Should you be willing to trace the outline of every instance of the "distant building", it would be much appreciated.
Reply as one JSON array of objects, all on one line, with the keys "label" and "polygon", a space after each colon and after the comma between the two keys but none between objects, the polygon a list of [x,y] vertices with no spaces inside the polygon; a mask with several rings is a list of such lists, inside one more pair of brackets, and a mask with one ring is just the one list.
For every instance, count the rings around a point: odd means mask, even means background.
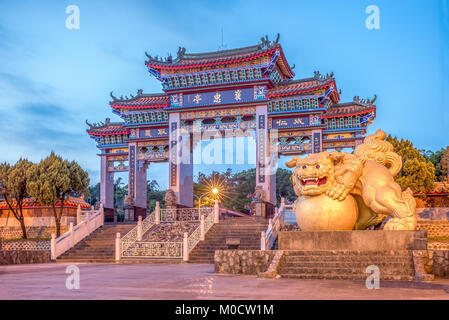
[{"label": "distant building", "polygon": [[[26,227],[46,227],[55,226],[54,214],[52,208],[41,204],[32,198],[24,199],[23,211]],[[69,197],[69,199],[64,202],[63,214],[61,220],[61,226],[68,226],[72,222],[76,225],[76,215],[78,204],[83,209],[89,209],[90,205],[84,201],[83,197]],[[20,224],[4,200],[0,200],[0,228],[7,227],[20,227]],[[59,213],[60,207],[60,202],[57,202],[56,207]]]}]

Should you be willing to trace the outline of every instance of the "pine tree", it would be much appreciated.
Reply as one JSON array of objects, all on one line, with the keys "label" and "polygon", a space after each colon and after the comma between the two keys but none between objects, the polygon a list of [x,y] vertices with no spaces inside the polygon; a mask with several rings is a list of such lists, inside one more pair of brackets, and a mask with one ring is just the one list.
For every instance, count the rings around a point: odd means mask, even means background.
[{"label": "pine tree", "polygon": [[28,197],[27,188],[27,172],[33,164],[29,161],[25,159],[21,159],[13,166],[8,165],[10,164],[4,163],[0,164],[0,186],[2,195],[10,210],[19,222],[22,230],[22,236],[25,240],[27,238],[26,227],[23,212],[23,201]]},{"label": "pine tree", "polygon": [[[48,157],[44,159],[38,164],[33,165],[28,171],[28,183],[27,190],[30,195],[42,204],[52,207],[54,216],[57,236],[60,236],[61,221],[64,205],[63,205],[69,196],[75,194],[88,196],[89,192],[88,188],[89,182],[88,174],[74,161],[70,162],[61,158],[52,152]],[[58,201],[60,205],[59,213],[56,208]]]},{"label": "pine tree", "polygon": [[400,185],[402,189],[411,188],[414,193],[423,193],[432,191],[434,189],[435,175],[435,168],[432,162],[426,160],[419,150],[415,148],[411,142],[403,139],[399,140],[395,137],[389,135],[386,140],[393,144],[394,151],[402,157],[402,162],[403,164],[402,169],[395,178],[395,181]]}]

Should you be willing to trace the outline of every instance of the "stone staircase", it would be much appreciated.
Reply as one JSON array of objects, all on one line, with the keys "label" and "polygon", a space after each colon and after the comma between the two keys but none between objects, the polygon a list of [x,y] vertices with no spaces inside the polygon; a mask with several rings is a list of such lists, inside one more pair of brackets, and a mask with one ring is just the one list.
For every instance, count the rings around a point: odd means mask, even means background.
[{"label": "stone staircase", "polygon": [[99,228],[71,249],[60,256],[55,260],[58,262],[73,262],[77,263],[82,262],[115,262],[115,245],[116,233],[119,231],[122,237],[133,228],[136,224],[106,224],[101,228]]},{"label": "stone staircase", "polygon": [[[194,249],[189,253],[189,263],[195,263],[214,264],[214,258],[215,250],[225,250],[229,249],[248,250],[260,250],[261,231],[266,231],[268,224],[268,220],[254,217],[248,218],[232,218],[221,220],[219,224],[214,224],[207,233],[204,241],[200,241]],[[237,248],[230,248],[226,243],[227,238],[239,239],[240,243]]]},{"label": "stone staircase", "polygon": [[314,279],[366,280],[372,272],[366,274],[366,268],[371,265],[376,265],[380,271],[380,280],[395,281],[414,281],[414,273],[412,253],[408,250],[384,251],[350,251],[346,250],[324,251],[299,251],[289,250],[284,252],[284,255],[281,260],[278,273],[283,278]]}]

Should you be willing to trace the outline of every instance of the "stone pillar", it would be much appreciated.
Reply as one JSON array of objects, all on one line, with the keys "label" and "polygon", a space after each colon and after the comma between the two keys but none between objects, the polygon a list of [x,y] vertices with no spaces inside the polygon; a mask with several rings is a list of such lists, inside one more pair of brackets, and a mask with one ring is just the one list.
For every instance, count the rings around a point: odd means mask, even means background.
[{"label": "stone pillar", "polygon": [[116,233],[115,246],[115,261],[119,261],[121,257],[121,248],[120,243],[121,241],[120,237],[120,233]]},{"label": "stone pillar", "polygon": [[143,161],[137,161],[136,170],[135,198],[134,203],[135,207],[134,212],[134,218],[135,222],[140,216],[143,220],[146,216],[147,212],[147,164]]},{"label": "stone pillar", "polygon": [[176,195],[178,205],[189,207],[193,207],[193,152],[192,148],[193,142],[190,133],[183,128],[180,128],[179,113],[169,113],[169,120],[170,131],[169,142],[169,169],[170,189],[174,191]]},{"label": "stone pillar", "polygon": [[137,147],[136,143],[129,143],[129,170],[128,189],[128,193],[129,197],[133,200],[133,218],[130,214],[130,220],[137,221],[138,216],[146,217],[147,203],[147,180],[146,165],[143,160],[137,160]]},{"label": "stone pillar", "polygon": [[256,148],[257,152],[256,157],[256,186],[262,186],[265,194],[265,199],[262,200],[275,204],[276,202],[276,168],[277,154],[276,156],[276,160],[273,160],[274,164],[270,162],[270,144],[269,142],[270,138],[268,128],[268,118],[267,105],[256,106]]},{"label": "stone pillar", "polygon": [[108,160],[106,156],[101,156],[100,184],[100,201],[104,207],[104,213],[105,221],[109,222],[113,222],[115,213],[114,212],[114,175],[112,172],[108,172]]},{"label": "stone pillar", "polygon": [[318,153],[322,151],[322,129],[312,130],[312,142],[311,140],[312,146],[312,153]]}]

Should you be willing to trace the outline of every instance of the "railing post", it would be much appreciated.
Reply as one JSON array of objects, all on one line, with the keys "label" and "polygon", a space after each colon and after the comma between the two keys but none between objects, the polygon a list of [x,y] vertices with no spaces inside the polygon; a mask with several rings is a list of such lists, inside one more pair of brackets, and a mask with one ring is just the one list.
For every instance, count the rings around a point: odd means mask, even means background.
[{"label": "railing post", "polygon": [[69,243],[71,249],[74,245],[73,227],[73,222],[71,222],[69,226]]},{"label": "railing post", "polygon": [[188,233],[186,232],[184,233],[183,244],[183,261],[188,261],[189,257],[188,239]]},{"label": "railing post", "polygon": [[269,219],[268,230],[272,228],[273,222],[272,218]]},{"label": "railing post", "polygon": [[55,254],[56,256],[56,236],[53,232],[51,235],[51,260],[55,260],[56,259]]},{"label": "railing post", "polygon": [[215,219],[214,223],[219,223],[219,208],[218,199],[215,199],[214,209]]},{"label": "railing post", "polygon": [[142,239],[142,216],[138,216],[137,231],[137,241],[141,241]]},{"label": "railing post", "polygon": [[79,224],[81,221],[81,208],[79,203],[77,207],[76,218],[76,224]]},{"label": "railing post", "polygon": [[205,240],[205,222],[204,215],[201,215],[200,220],[200,240]]},{"label": "railing post", "polygon": [[115,261],[119,261],[120,259],[121,254],[120,241],[120,232],[116,233],[115,246]]},{"label": "railing post", "polygon": [[285,206],[285,198],[283,197],[281,197],[281,206]]},{"label": "railing post", "polygon": [[156,201],[155,214],[155,224],[160,224],[160,205],[159,201]]},{"label": "railing post", "polygon": [[265,239],[265,232],[263,231],[261,231],[261,250],[266,250]]}]

